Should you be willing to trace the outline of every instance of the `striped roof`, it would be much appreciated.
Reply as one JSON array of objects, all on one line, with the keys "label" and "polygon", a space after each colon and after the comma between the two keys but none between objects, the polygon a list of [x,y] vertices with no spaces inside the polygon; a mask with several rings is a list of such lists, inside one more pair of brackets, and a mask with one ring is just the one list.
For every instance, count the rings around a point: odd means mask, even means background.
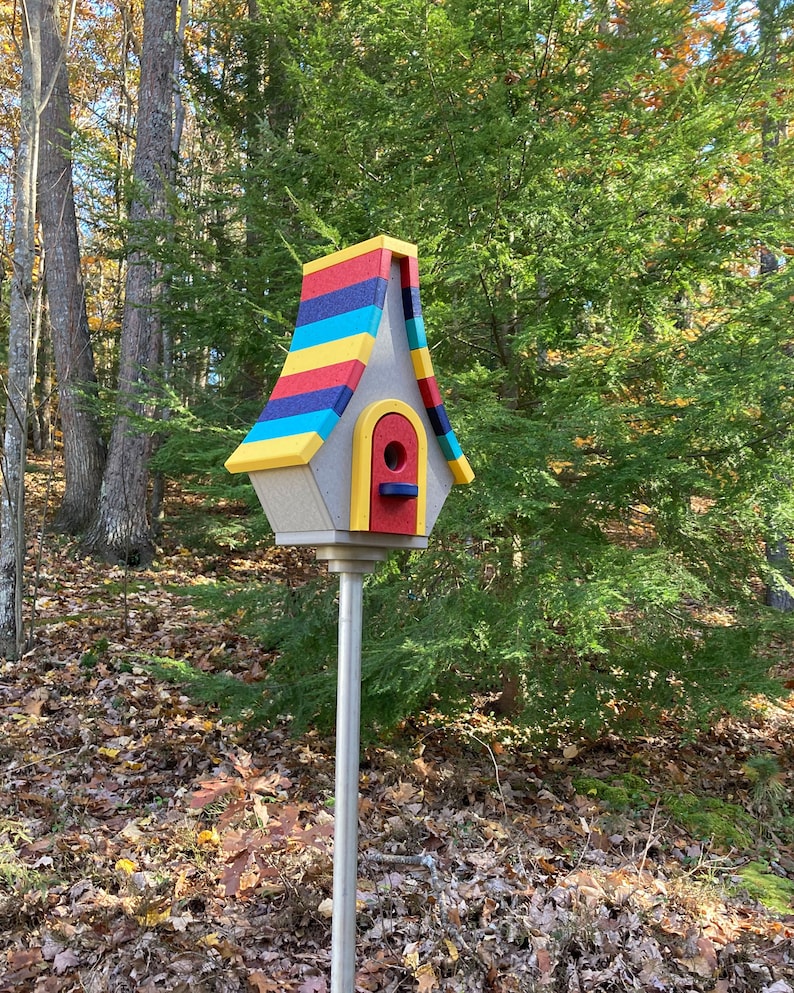
[{"label": "striped roof", "polygon": [[393,257],[400,260],[403,306],[412,363],[427,414],[456,483],[469,483],[474,476],[450,425],[432,367],[421,310],[416,246],[383,235],[303,265],[303,282],[295,332],[282,372],[266,405],[255,425],[225,464],[231,473],[307,464],[333,431],[355,390],[368,363],[381,320]]}]

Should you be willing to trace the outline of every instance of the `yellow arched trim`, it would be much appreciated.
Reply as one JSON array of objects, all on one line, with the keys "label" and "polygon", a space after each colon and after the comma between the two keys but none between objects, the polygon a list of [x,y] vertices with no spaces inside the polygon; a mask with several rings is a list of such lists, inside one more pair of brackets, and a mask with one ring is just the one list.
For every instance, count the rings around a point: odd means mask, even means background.
[{"label": "yellow arched trim", "polygon": [[418,486],[416,534],[426,535],[426,496],[428,449],[425,427],[416,411],[404,402],[394,398],[371,403],[359,415],[354,431],[353,439],[350,526],[350,531],[370,531],[370,494],[372,470],[372,438],[376,424],[386,414],[397,413],[407,418],[415,429],[418,443]]}]

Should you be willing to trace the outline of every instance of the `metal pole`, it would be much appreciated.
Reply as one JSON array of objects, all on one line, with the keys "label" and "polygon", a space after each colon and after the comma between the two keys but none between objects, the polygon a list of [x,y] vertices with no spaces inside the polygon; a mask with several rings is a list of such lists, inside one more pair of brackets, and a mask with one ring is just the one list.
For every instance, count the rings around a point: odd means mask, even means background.
[{"label": "metal pole", "polygon": [[362,571],[340,571],[338,646],[338,673],[334,829],[333,902],[331,966],[331,993],[355,993],[357,864],[361,673],[362,602],[363,576]]}]

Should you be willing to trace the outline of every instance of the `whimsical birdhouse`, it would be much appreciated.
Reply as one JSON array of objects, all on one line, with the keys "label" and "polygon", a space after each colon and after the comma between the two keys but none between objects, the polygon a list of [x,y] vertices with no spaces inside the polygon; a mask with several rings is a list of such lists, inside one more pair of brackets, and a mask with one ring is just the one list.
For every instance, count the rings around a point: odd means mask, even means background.
[{"label": "whimsical birdhouse", "polygon": [[248,472],[279,544],[320,546],[318,557],[332,557],[326,548],[423,548],[453,483],[469,483],[474,477],[448,420],[433,371],[421,313],[416,246],[384,235],[305,264],[296,328],[283,370],[259,419],[225,465],[230,472]]}]

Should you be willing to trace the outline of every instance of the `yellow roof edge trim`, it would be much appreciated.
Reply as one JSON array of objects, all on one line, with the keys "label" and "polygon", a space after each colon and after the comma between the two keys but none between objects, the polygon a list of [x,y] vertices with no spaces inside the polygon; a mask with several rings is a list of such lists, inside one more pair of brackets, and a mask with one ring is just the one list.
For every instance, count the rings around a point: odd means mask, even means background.
[{"label": "yellow roof edge trim", "polygon": [[225,463],[226,469],[231,473],[247,472],[308,464],[311,459],[324,443],[322,437],[316,431],[282,438],[240,444]]},{"label": "yellow roof edge trim", "polygon": [[386,249],[391,251],[396,258],[417,257],[418,250],[416,245],[384,235],[380,235],[360,243],[303,264],[303,274],[307,275],[349,260],[378,249]]},{"label": "yellow roof edge trim", "polygon": [[410,351],[410,356],[415,376],[417,380],[427,379],[435,377],[432,360],[428,346],[424,346]]},{"label": "yellow roof edge trim", "polygon": [[474,473],[465,455],[453,461],[447,462],[453,474],[453,479],[455,484],[468,484],[472,482],[475,477]]}]

